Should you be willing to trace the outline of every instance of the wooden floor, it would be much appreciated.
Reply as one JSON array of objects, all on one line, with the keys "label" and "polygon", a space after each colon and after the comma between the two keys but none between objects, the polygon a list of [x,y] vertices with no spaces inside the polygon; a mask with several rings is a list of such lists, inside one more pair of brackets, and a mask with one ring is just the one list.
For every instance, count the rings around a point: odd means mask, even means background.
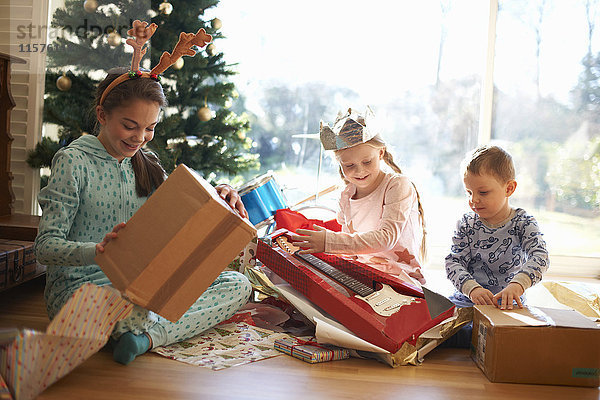
[{"label": "wooden floor", "polygon": [[[39,396],[40,400],[99,399],[297,399],[501,399],[574,399],[583,400],[600,398],[599,389],[552,386],[490,383],[470,358],[467,350],[438,348],[429,353],[421,366],[407,366],[394,369],[375,361],[353,359],[312,365],[284,355],[250,364],[219,371],[214,371],[174,361],[152,353],[143,354],[127,367],[115,363],[109,351],[101,350],[65,377],[55,383]],[[43,278],[38,278],[19,287],[0,293],[0,327],[23,327],[44,330],[48,322],[43,301]]]}]

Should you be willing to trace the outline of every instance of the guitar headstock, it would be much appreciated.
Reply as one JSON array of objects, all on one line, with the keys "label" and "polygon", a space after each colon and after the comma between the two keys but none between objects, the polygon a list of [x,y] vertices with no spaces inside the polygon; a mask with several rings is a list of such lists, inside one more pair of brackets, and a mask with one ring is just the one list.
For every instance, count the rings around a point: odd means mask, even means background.
[{"label": "guitar headstock", "polygon": [[301,248],[296,246],[291,242],[290,242],[288,238],[283,235],[276,237],[275,241],[279,246],[281,248],[287,252],[291,254],[293,254],[297,251],[301,250]]}]

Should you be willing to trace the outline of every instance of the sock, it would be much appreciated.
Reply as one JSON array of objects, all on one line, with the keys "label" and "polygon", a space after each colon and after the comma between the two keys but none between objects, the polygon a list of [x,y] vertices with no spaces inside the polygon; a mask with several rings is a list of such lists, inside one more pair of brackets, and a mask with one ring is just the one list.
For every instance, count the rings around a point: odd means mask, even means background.
[{"label": "sock", "polygon": [[119,339],[114,347],[113,358],[116,362],[126,365],[133,361],[137,356],[145,353],[149,350],[150,344],[150,340],[146,334],[135,335],[131,332],[125,332]]}]

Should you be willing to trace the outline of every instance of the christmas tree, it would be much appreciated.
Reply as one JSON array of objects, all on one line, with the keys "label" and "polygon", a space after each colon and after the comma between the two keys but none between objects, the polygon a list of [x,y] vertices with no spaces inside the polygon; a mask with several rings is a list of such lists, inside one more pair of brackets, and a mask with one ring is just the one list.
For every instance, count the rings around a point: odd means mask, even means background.
[{"label": "christmas tree", "polygon": [[45,137],[29,155],[28,164],[35,168],[50,166],[53,154],[60,148],[67,145],[82,134],[93,133],[97,130],[93,105],[96,84],[104,78],[106,70],[118,66],[130,66],[132,50],[124,41],[133,21],[137,19],[158,25],[140,66],[149,69],[158,64],[162,51],[172,51],[181,32],[195,33],[202,27],[213,37],[213,42],[203,49],[196,48],[196,56],[183,57],[163,74],[161,82],[169,103],[155,132],[155,138],[147,145],[158,154],[165,169],[170,172],[181,162],[196,170],[212,181],[227,177],[256,166],[256,156],[249,153],[251,142],[245,135],[250,126],[245,115],[237,115],[229,109],[237,96],[234,84],[226,79],[235,72],[216,49],[215,40],[224,38],[220,31],[222,23],[217,17],[208,22],[202,19],[205,10],[218,5],[218,0],[154,0],[150,1],[128,0],[66,0],[64,7],[56,10],[52,18],[50,39],[54,39],[48,49],[48,63],[44,109],[44,121],[59,126],[58,142]]}]

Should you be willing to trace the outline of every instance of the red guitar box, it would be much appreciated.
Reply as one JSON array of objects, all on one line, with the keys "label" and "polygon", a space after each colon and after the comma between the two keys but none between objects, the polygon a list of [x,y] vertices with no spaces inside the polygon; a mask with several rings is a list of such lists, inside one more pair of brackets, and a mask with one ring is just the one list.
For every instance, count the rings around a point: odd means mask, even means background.
[{"label": "red guitar box", "polygon": [[[257,248],[257,259],[314,303],[359,337],[392,353],[396,353],[405,341],[414,345],[419,335],[453,315],[455,306],[447,299],[426,289],[420,289],[362,263],[337,256],[322,253],[316,254],[309,261],[301,260],[282,244],[280,240],[289,241],[289,230],[279,229],[268,236],[259,240]],[[380,293],[391,293],[392,300],[388,302],[388,296]],[[375,294],[368,295],[362,291],[368,289]]]}]

